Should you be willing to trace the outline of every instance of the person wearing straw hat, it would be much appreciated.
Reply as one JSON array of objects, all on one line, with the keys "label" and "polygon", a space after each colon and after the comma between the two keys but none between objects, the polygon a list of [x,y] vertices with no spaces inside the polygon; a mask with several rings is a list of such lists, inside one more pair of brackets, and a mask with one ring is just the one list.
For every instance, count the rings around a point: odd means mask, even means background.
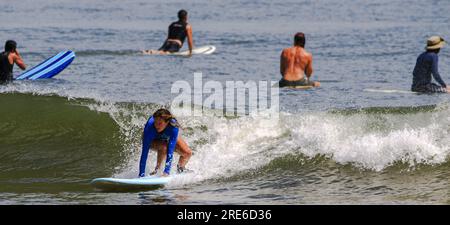
[{"label": "person wearing straw hat", "polygon": [[[442,79],[438,71],[438,54],[440,50],[446,43],[442,37],[438,36],[433,36],[427,39],[427,45],[425,48],[426,51],[419,55],[417,59],[415,67],[413,73],[413,81],[411,89],[413,92],[436,93],[446,93],[450,92],[450,88],[448,88],[446,84]],[[432,75],[439,85],[432,82]]]}]

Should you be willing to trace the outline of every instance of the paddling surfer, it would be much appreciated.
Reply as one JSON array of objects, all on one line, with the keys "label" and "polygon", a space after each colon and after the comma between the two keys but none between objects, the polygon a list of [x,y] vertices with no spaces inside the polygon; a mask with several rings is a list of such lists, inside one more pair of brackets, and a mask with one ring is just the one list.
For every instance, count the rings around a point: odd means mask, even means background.
[{"label": "paddling surfer", "polygon": [[279,82],[279,87],[311,86],[316,87],[320,86],[320,83],[316,81],[311,81],[309,80],[313,72],[312,61],[312,54],[308,52],[304,49],[305,45],[305,34],[300,32],[294,35],[294,46],[289,48],[284,49],[281,54],[280,61],[280,72],[283,77]]},{"label": "paddling surfer", "polygon": [[[432,93],[446,93],[450,92],[450,89],[442,79],[439,73],[438,68],[438,54],[445,43],[444,39],[439,36],[431,36],[427,41],[427,45],[425,48],[426,51],[420,54],[417,58],[415,67],[413,71],[413,80],[411,88],[411,91],[417,92]],[[439,85],[432,82],[432,76],[439,84]]]},{"label": "paddling surfer", "polygon": [[21,55],[17,49],[17,44],[16,42],[12,40],[8,40],[5,44],[5,51],[0,54],[0,84],[11,82],[13,79],[13,67],[15,63],[20,69],[25,70],[26,66],[22,59]]},{"label": "paddling surfer", "polygon": [[178,13],[178,21],[174,22],[169,26],[168,31],[168,36],[161,48],[157,50],[144,50],[143,53],[146,54],[166,54],[170,53],[177,52],[181,49],[187,36],[188,41],[189,55],[193,54],[192,53],[193,45],[192,26],[187,22],[188,18],[188,14],[186,10],[180,10]]}]

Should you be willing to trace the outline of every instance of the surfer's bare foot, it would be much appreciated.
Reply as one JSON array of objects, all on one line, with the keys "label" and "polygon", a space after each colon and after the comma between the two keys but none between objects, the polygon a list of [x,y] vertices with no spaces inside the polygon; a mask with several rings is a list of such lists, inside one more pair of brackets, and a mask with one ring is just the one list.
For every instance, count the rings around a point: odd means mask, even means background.
[{"label": "surfer's bare foot", "polygon": [[159,54],[160,51],[156,50],[143,50],[143,52],[142,50],[143,54]]},{"label": "surfer's bare foot", "polygon": [[157,174],[158,170],[158,168],[154,168],[156,169],[148,175],[152,175],[150,176]]}]

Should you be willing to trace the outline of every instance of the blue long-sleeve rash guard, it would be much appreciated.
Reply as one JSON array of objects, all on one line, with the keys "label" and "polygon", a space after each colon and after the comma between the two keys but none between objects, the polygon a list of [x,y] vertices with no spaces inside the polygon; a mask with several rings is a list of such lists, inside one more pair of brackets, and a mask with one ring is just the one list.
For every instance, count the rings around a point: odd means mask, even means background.
[{"label": "blue long-sleeve rash guard", "polygon": [[413,73],[413,81],[412,88],[418,88],[427,85],[431,83],[431,74],[434,78],[444,89],[447,85],[442,79],[438,71],[438,55],[433,52],[423,52],[417,59],[416,64]]},{"label": "blue long-sleeve rash guard", "polygon": [[179,128],[169,125],[160,133],[158,133],[154,125],[154,118],[150,117],[145,126],[144,130],[142,146],[142,153],[140,161],[139,177],[145,177],[145,170],[147,158],[151,143],[152,143],[154,139],[167,141],[168,144],[167,149],[167,153],[166,162],[165,166],[164,173],[170,174],[171,165],[173,156],[173,153],[175,149],[179,130]]}]

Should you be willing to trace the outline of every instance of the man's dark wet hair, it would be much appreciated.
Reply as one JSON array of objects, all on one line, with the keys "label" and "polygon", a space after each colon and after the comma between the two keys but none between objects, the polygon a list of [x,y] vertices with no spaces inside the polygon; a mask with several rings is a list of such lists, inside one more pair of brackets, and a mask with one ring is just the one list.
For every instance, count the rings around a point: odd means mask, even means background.
[{"label": "man's dark wet hair", "polygon": [[182,11],[181,9],[178,13],[178,19],[181,20],[186,20],[188,14],[187,11],[182,9]]},{"label": "man's dark wet hair", "polygon": [[5,46],[5,50],[6,52],[10,52],[15,50],[17,46],[17,43],[13,40],[8,40],[7,42],[6,40]]},{"label": "man's dark wet hair", "polygon": [[300,32],[299,32],[295,34],[294,39],[294,43],[297,47],[298,46],[304,47],[305,45],[305,37],[304,33]]}]

